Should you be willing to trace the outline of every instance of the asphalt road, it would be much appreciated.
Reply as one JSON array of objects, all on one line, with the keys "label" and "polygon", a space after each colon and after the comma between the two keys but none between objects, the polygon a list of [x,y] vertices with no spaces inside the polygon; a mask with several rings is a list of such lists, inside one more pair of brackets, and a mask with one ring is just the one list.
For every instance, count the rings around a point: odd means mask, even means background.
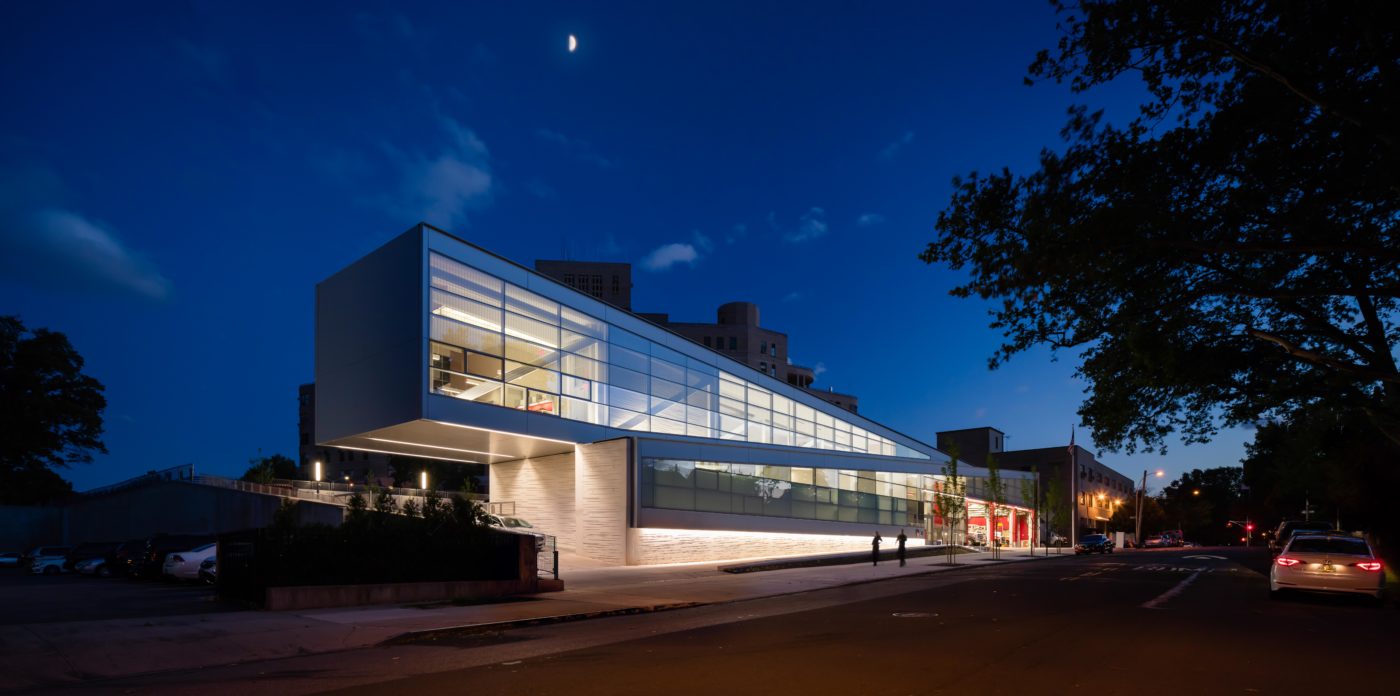
[{"label": "asphalt road", "polygon": [[908,578],[734,604],[464,636],[428,644],[386,647],[104,684],[100,689],[123,693],[310,693],[337,689],[346,694],[863,694],[1162,694],[1390,692],[1400,671],[1393,663],[1400,626],[1400,612],[1345,598],[1301,598],[1280,602],[1267,599],[1266,552],[1193,548],[1188,551],[1150,551],[1007,565]]},{"label": "asphalt road", "polygon": [[235,603],[218,601],[211,586],[160,580],[141,580],[125,578],[100,578],[75,574],[49,575],[34,575],[20,569],[2,569],[0,573],[0,625],[33,624],[57,622],[154,617],[238,610],[243,608]]}]

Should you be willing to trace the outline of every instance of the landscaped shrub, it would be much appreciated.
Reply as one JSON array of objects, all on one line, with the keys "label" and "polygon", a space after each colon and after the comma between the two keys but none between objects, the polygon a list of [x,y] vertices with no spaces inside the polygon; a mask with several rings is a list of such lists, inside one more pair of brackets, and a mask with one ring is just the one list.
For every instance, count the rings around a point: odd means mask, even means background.
[{"label": "landscaped shrub", "polygon": [[513,579],[518,577],[520,536],[495,530],[482,524],[480,508],[470,501],[429,496],[412,516],[391,513],[386,505],[351,505],[345,523],[338,528],[322,525],[296,526],[294,514],[279,512],[270,527],[221,536],[219,559],[219,593],[224,596],[260,602],[264,588],[282,586]]}]

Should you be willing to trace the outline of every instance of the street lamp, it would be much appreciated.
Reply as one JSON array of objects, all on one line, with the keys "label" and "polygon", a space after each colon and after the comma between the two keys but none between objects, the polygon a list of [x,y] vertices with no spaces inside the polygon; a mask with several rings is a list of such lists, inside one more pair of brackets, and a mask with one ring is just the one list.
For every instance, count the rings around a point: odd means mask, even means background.
[{"label": "street lamp", "polygon": [[322,462],[316,459],[313,463],[313,478],[316,483],[316,489],[319,494],[319,484],[322,479]]},{"label": "street lamp", "polygon": [[[1142,483],[1138,493],[1138,497],[1136,513],[1136,529],[1134,543],[1140,548],[1142,544],[1142,530],[1143,508],[1145,504],[1146,486],[1148,471],[1144,470],[1142,478]],[[1157,470],[1154,475],[1159,478],[1164,477],[1166,473],[1162,470]]]},{"label": "street lamp", "polygon": [[424,470],[420,472],[420,488],[426,490],[428,487],[428,473]]}]

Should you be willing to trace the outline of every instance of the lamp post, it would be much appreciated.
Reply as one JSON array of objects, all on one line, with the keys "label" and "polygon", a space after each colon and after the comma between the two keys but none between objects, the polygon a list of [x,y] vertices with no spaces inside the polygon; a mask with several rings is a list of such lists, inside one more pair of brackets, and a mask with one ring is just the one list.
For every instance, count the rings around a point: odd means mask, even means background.
[{"label": "lamp post", "polygon": [[315,460],[313,463],[313,477],[316,484],[316,491],[319,496],[319,484],[322,479],[322,464],[320,460]]},{"label": "lamp post", "polygon": [[424,490],[428,489],[428,473],[424,470],[420,472],[420,488]]},{"label": "lamp post", "polygon": [[[1136,522],[1135,543],[1140,549],[1143,543],[1142,534],[1142,530],[1143,508],[1145,503],[1146,487],[1146,483],[1148,471],[1144,469],[1141,486],[1138,492],[1138,498],[1136,514]],[[1161,478],[1165,475],[1163,470],[1156,470],[1155,476]]]}]

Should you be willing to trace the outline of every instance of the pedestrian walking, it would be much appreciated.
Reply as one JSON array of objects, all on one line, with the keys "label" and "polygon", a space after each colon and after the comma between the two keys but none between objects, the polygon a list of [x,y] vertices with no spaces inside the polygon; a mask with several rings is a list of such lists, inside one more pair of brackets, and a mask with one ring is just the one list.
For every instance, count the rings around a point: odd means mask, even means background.
[{"label": "pedestrian walking", "polygon": [[882,541],[881,536],[877,530],[871,541],[872,547],[872,565],[878,565],[879,555],[879,548]]},{"label": "pedestrian walking", "polygon": [[897,538],[898,545],[897,552],[898,561],[901,567],[906,565],[906,554],[905,550],[907,538],[902,528]]}]

